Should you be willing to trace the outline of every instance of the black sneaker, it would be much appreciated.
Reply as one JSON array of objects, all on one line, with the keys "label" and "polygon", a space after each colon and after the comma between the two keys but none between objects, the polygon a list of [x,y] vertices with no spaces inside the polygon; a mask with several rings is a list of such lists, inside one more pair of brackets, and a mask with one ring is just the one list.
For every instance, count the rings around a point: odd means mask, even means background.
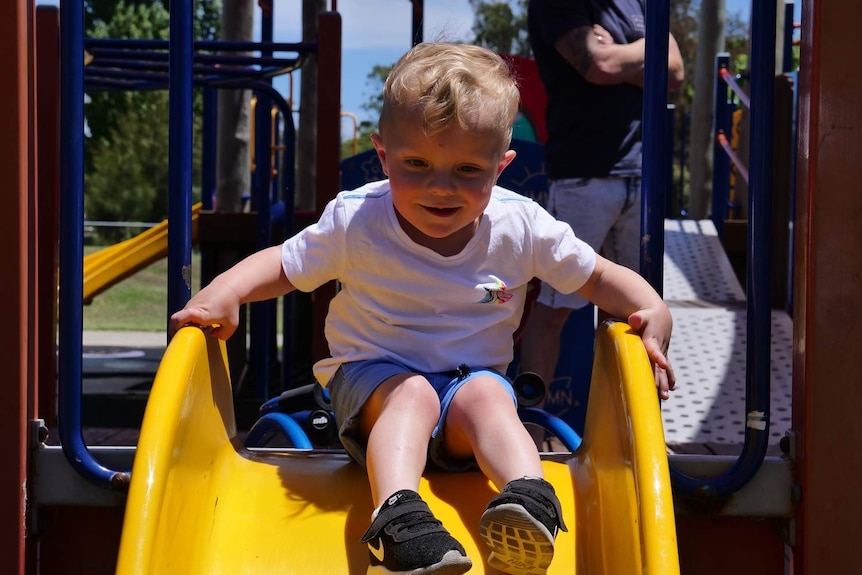
[{"label": "black sneaker", "polygon": [[460,575],[471,569],[472,563],[461,544],[451,536],[431,512],[428,506],[415,491],[403,490],[395,493],[386,500],[361,541],[368,544],[370,559],[367,575],[393,574],[410,575]]},{"label": "black sneaker", "polygon": [[490,550],[488,565],[510,575],[545,575],[554,555],[554,542],[558,529],[567,530],[562,518],[560,503],[551,484],[539,478],[523,478],[509,482],[499,495],[493,498],[480,519],[479,532]]}]

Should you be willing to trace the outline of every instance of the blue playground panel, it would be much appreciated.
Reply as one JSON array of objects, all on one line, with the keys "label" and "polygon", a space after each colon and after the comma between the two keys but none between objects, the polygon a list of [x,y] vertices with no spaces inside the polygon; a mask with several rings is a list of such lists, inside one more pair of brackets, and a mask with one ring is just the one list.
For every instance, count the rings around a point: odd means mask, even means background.
[{"label": "blue playground panel", "polygon": [[[554,380],[550,382],[545,410],[561,418],[579,434],[583,432],[593,357],[594,328],[594,306],[591,305],[572,313],[562,333],[560,358],[557,367]],[[548,179],[545,171],[543,145],[535,142],[514,138],[510,148],[516,151],[516,157],[500,176],[498,185],[528,196],[545,206],[548,196]],[[345,159],[341,163],[341,189],[346,190],[358,188],[368,182],[385,179],[377,154],[373,149]],[[508,376],[513,377],[517,374],[519,365],[519,352],[516,348],[514,360],[508,371]]]}]

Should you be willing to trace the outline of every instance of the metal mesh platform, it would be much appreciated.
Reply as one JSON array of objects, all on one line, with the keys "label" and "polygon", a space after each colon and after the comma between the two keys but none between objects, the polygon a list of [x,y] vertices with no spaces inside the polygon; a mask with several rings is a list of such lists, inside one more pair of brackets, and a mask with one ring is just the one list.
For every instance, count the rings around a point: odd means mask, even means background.
[{"label": "metal mesh platform", "polygon": [[[669,220],[665,222],[664,297],[674,315],[674,330],[670,353],[677,377],[677,389],[661,407],[666,439],[671,449],[682,452],[731,454],[741,451],[745,428],[746,330],[745,296],[710,220]],[[770,449],[777,452],[777,443],[791,424],[792,321],[784,311],[772,311]]]}]

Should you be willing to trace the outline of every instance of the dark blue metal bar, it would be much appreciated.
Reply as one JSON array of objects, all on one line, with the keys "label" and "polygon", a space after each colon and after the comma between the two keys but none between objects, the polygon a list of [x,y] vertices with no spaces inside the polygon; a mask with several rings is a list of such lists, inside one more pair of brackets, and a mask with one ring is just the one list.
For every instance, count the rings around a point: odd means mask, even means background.
[{"label": "dark blue metal bar", "polygon": [[679,158],[680,173],[679,176],[679,183],[677,193],[677,200],[678,210],[676,215],[680,217],[686,217],[688,213],[684,198],[687,157],[686,151],[688,144],[687,137],[691,115],[684,114],[680,123],[679,137],[680,141]]},{"label": "dark blue metal bar", "polygon": [[217,129],[218,115],[217,111],[218,93],[216,89],[206,88],[202,90],[203,98],[201,177],[202,209],[209,211],[213,210],[214,204],[214,196],[217,190],[217,185],[215,176],[217,164]]},{"label": "dark blue metal bar", "polygon": [[713,168],[713,181],[711,218],[718,234],[719,238],[723,238],[724,224],[728,211],[730,161],[719,143],[717,136],[721,134],[729,134],[731,129],[731,114],[727,86],[721,73],[721,69],[728,69],[730,53],[723,52],[718,54],[716,59],[714,109]]},{"label": "dark blue metal bar", "polygon": [[[110,64],[106,62],[100,62],[87,66],[85,73],[87,79],[95,77],[130,78],[134,79],[139,78],[148,79],[147,74],[166,73],[169,69],[169,62],[141,62],[112,60]],[[292,70],[279,67],[259,67],[231,68],[208,64],[194,64],[191,72],[196,75],[202,74],[227,77],[247,77],[252,78],[276,76]]]},{"label": "dark blue metal bar", "polygon": [[[789,181],[790,187],[790,219],[791,229],[790,238],[791,242],[789,264],[789,274],[788,281],[791,286],[794,275],[795,260],[794,256],[795,234],[792,232],[795,227],[796,199],[797,182],[796,177],[791,177]],[[793,80],[793,93],[792,120],[791,124],[792,128],[792,143],[791,150],[797,150],[798,140],[799,81],[798,72],[789,72],[788,76]],[[790,288],[786,310],[792,319],[794,306],[794,291]],[[793,176],[797,173],[797,153],[791,153],[790,158],[790,172]]]},{"label": "dark blue metal bar", "polygon": [[714,479],[689,477],[671,467],[671,473],[676,485],[689,492],[721,499],[740,489],[753,478],[766,455],[770,422],[771,292],[771,228],[772,206],[773,114],[775,67],[776,7],[775,2],[754,2],[751,21],[751,139],[747,278],[746,419],[742,452],[732,467]]},{"label": "dark blue metal bar", "polygon": [[168,83],[169,99],[169,175],[167,317],[183,308],[191,297],[191,203],[193,147],[192,135],[193,115],[193,81],[191,72],[193,59],[193,0],[173,0],[170,4],[169,44],[170,48]]},{"label": "dark blue metal bar", "polygon": [[747,421],[738,483],[740,487],[754,475],[767,451],[770,419],[771,347],[771,323],[772,215],[774,136],[775,51],[777,6],[775,2],[755,2],[752,11],[752,28],[751,51],[752,56],[751,95],[757,106],[751,108],[751,137],[749,171],[749,207],[747,293],[747,356],[746,405]]},{"label": "dark blue metal bar", "polygon": [[128,473],[109,470],[93,459],[83,440],[81,418],[82,378],[83,291],[84,151],[83,52],[84,10],[82,0],[64,0],[60,7],[60,94],[62,158],[61,165],[61,232],[59,272],[60,277],[58,371],[58,412],[60,439],[63,451],[73,468],[87,480],[101,487],[117,489],[126,489],[130,477]]},{"label": "dark blue metal bar", "polygon": [[665,157],[667,133],[666,117],[668,82],[668,42],[670,9],[668,0],[647,2],[646,15],[643,118],[642,128],[643,140],[641,252],[641,273],[659,294],[663,289],[663,266],[665,203],[664,196],[669,190]]},{"label": "dark blue metal bar", "polygon": [[[192,47],[195,52],[199,50],[217,52],[253,52],[257,51],[278,52],[313,52],[317,50],[316,42],[296,43],[286,43],[242,41],[204,40],[193,41]],[[140,39],[105,39],[87,38],[84,44],[87,49],[94,48],[134,49],[153,50],[168,50],[170,40]]]},{"label": "dark blue metal bar", "polygon": [[[262,249],[272,246],[272,224],[271,220],[272,192],[272,167],[271,156],[272,128],[271,123],[272,101],[265,93],[258,93],[255,111],[255,168],[252,177],[252,205],[257,214],[257,248]],[[251,386],[257,397],[264,399],[269,397],[271,350],[275,336],[275,324],[277,308],[275,299],[252,303],[250,307],[250,361],[254,377]],[[273,35],[273,6],[271,0],[264,0],[260,2],[261,10],[261,45],[271,44]],[[273,54],[267,48],[261,48],[261,56],[267,57]]]},{"label": "dark blue metal bar", "polygon": [[[168,51],[147,51],[98,48],[100,49],[90,51],[93,59],[87,68],[95,66],[105,66],[109,62],[114,65],[125,67],[135,63],[152,62],[162,62],[167,63],[169,56]],[[257,56],[202,53],[195,53],[193,59],[194,63],[205,63],[217,65],[244,66],[275,66],[282,67],[298,65],[301,61],[304,53],[292,58],[263,57]]]},{"label": "dark blue metal bar", "polygon": [[784,11],[784,36],[783,41],[782,70],[785,74],[792,70],[793,60],[793,39],[795,27],[794,22],[794,3],[791,1],[786,1]]},{"label": "dark blue metal bar", "polygon": [[422,42],[423,42],[424,30],[424,0],[410,0],[412,5],[412,43],[414,46]]},{"label": "dark blue metal bar", "polygon": [[[292,111],[282,108],[282,119],[283,125],[282,142],[283,148],[281,173],[283,214],[282,219],[283,239],[293,235],[294,231],[295,191],[295,183],[296,131]],[[291,293],[282,298],[282,343],[281,358],[282,366],[281,381],[283,390],[288,388],[293,376],[293,336],[292,321],[295,295]]]},{"label": "dark blue metal bar", "polygon": [[674,153],[674,143],[675,125],[676,107],[672,104],[667,104],[665,120],[666,124],[665,137],[665,164],[667,171],[665,178],[665,217],[676,212],[674,204],[673,183]]}]

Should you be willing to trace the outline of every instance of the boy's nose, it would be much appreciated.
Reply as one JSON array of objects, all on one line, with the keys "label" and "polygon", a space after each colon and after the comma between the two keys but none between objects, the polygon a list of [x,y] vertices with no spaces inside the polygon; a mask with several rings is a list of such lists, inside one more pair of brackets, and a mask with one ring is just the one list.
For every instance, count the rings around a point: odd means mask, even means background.
[{"label": "boy's nose", "polygon": [[449,173],[435,173],[430,182],[429,185],[431,192],[440,195],[448,195],[454,193],[457,188],[453,179]]}]

